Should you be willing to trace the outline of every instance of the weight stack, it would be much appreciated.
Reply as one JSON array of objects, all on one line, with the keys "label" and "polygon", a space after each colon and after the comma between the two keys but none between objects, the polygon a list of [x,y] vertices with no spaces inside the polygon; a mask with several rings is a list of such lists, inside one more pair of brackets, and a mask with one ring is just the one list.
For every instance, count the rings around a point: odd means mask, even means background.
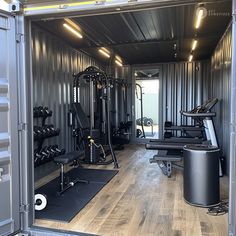
[{"label": "weight stack", "polygon": [[[91,145],[89,141],[87,140],[86,139],[85,146],[85,162],[91,164],[95,164],[99,162],[100,156],[100,148],[95,147],[95,145]],[[93,129],[95,130],[85,131],[85,137],[87,138],[89,136],[94,140],[95,144],[99,145],[100,143],[100,131],[97,129]]]}]

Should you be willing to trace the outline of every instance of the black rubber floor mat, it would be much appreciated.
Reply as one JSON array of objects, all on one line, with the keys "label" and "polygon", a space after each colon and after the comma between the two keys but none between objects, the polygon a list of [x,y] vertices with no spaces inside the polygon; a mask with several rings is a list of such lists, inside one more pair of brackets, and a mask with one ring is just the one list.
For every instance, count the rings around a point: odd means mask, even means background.
[{"label": "black rubber floor mat", "polygon": [[47,219],[51,220],[67,222],[71,221],[78,212],[83,209],[94,196],[119,172],[116,170],[101,170],[91,169],[77,168],[70,171],[67,175],[71,178],[78,178],[90,181],[88,184],[84,183],[78,183],[73,187],[64,192],[61,196],[56,195],[59,188],[59,179],[57,178],[45,185],[35,191],[36,193],[45,194],[48,202],[47,206],[44,210],[35,212],[36,219]]}]

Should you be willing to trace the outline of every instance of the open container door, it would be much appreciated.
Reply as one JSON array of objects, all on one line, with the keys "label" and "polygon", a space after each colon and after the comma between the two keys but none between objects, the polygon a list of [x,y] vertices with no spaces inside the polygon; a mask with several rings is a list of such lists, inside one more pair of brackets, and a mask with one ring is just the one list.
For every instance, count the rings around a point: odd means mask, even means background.
[{"label": "open container door", "polygon": [[231,75],[231,120],[230,125],[231,123],[230,136],[230,181],[229,202],[229,235],[232,236],[236,235],[236,109],[235,105],[236,87],[236,0],[233,0],[233,5],[232,34],[232,54]]},{"label": "open container door", "polygon": [[8,14],[0,11],[0,54],[1,52],[0,61],[0,235],[8,235],[16,232],[20,230],[20,202],[19,175],[19,162],[18,139],[18,127],[17,94],[17,77],[16,54],[15,18]]},{"label": "open container door", "polygon": [[[7,21],[0,18],[0,46],[1,50],[4,49],[1,53],[0,63],[4,62],[3,67],[8,63],[9,74],[6,73],[4,78],[1,71],[0,74],[0,81],[6,81],[0,84],[0,101],[3,96],[7,103],[7,110],[2,109],[2,103],[0,102],[0,158],[2,158],[2,153],[8,154],[6,165],[11,171],[7,175],[9,179],[8,182],[9,190],[8,192],[0,186],[0,235],[4,234],[6,231],[8,226],[13,227],[9,230],[15,231],[19,225],[17,220],[19,216],[15,206],[19,207],[18,194],[16,186],[19,186],[17,178],[18,174],[16,167],[18,165],[17,160],[17,136],[12,132],[17,132],[17,127],[13,128],[12,124],[17,124],[16,110],[16,98],[14,98],[14,90],[13,86],[16,86],[16,83],[11,84],[14,79],[13,73],[15,64],[14,60],[10,60],[6,53],[11,45],[12,54],[15,49],[14,45],[15,41],[14,37],[9,38],[7,42],[2,42],[2,30],[7,36],[15,27],[4,31],[2,22]],[[34,19],[40,19],[50,17],[60,17],[90,14],[95,14],[122,11],[127,11],[131,9],[151,8],[155,3],[159,6],[181,5],[182,4],[202,2],[201,0],[155,0],[151,1],[145,0],[122,0],[78,1],[66,0],[62,1],[32,0],[23,0],[21,1],[24,5],[24,16],[28,17],[29,20]],[[12,222],[5,226],[2,226],[4,221],[2,218],[2,209],[5,209],[6,200],[10,198],[7,209],[11,209],[8,214],[10,220],[14,220],[14,227]],[[235,229],[235,205],[231,205],[230,224],[230,228],[234,233]],[[231,194],[233,201],[235,194],[235,184],[232,185]],[[11,17],[4,16],[8,22],[11,22]],[[26,156],[26,161],[30,163],[30,156]],[[29,215],[33,215],[33,207],[31,207]],[[22,212],[26,210],[27,204],[25,207],[21,207]],[[32,181],[30,174],[28,177],[28,182]],[[7,141],[2,142],[4,135],[5,135]],[[28,184],[26,181],[22,183],[26,186]],[[31,194],[31,201],[33,201],[33,194]],[[217,2],[217,0],[209,0],[212,2]],[[61,235],[66,235],[66,233],[61,232]],[[9,111],[9,105],[11,105],[11,111]],[[26,146],[30,146],[30,144],[26,142]],[[6,192],[2,197],[2,192]],[[58,231],[55,235],[60,235]],[[235,160],[232,159],[232,165]],[[0,169],[2,165],[0,160]],[[44,235],[49,234],[46,231]],[[13,40],[12,46],[10,41]],[[2,119],[4,115],[7,117]],[[29,223],[29,227],[33,224]],[[6,230],[3,234],[2,230]],[[16,185],[13,189],[13,184]],[[34,231],[34,235],[37,235]],[[231,235],[235,235],[232,232]],[[9,66],[13,68],[12,70]],[[24,191],[29,193],[29,191]]]}]

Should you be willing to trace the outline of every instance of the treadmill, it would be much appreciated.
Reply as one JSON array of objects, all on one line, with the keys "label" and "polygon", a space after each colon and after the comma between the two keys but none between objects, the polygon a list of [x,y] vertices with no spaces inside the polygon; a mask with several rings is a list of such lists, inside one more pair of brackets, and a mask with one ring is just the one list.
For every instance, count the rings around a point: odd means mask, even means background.
[{"label": "treadmill", "polygon": [[[179,169],[183,169],[183,166],[175,163],[182,161],[183,147],[187,144],[193,144],[202,143],[200,139],[196,139],[196,142],[193,142],[186,140],[186,143],[182,138],[180,142],[176,142],[175,138],[174,141],[158,140],[151,140],[150,143],[146,144],[146,149],[153,150],[158,150],[158,154],[153,156],[154,157],[150,159],[150,163],[157,163],[161,169],[163,173],[169,177],[171,177],[172,171],[172,166]],[[218,100],[217,97],[213,99],[209,100],[202,105],[190,111],[181,111],[180,113],[184,116],[189,117],[200,120],[203,122],[205,130],[207,140],[204,142],[213,145],[218,147],[217,139],[212,118],[216,116],[216,113],[210,110],[217,104]]]}]

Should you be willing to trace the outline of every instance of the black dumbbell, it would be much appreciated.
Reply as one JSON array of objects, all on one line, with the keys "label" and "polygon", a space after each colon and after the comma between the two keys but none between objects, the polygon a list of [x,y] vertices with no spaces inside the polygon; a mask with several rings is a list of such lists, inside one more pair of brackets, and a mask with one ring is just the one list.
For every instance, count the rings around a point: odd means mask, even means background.
[{"label": "black dumbbell", "polygon": [[48,126],[44,126],[43,128],[45,132],[45,136],[47,137],[52,136],[54,132],[54,128],[52,126],[46,125]]},{"label": "black dumbbell", "polygon": [[53,145],[55,146],[52,146],[50,150],[51,150],[51,151],[54,155],[54,157],[60,156],[60,155],[64,154],[64,149],[59,149],[57,145]]},{"label": "black dumbbell", "polygon": [[43,111],[43,107],[35,107],[33,111],[34,113],[34,117],[40,117],[41,116]]},{"label": "black dumbbell", "polygon": [[38,107],[36,107],[33,109],[33,113],[34,117],[37,117],[38,115]]},{"label": "black dumbbell", "polygon": [[44,128],[36,126],[34,128],[34,137],[35,139],[39,138],[43,138],[47,137],[47,132]]},{"label": "black dumbbell", "polygon": [[44,162],[45,156],[46,155],[43,155],[42,151],[36,151],[35,154],[37,160],[38,158],[37,162],[38,160],[38,164],[42,164]]},{"label": "black dumbbell", "polygon": [[57,156],[58,156],[58,153],[55,148],[54,145],[53,146],[49,146],[47,150],[48,150],[48,153],[49,151],[51,155],[50,158],[52,159]]},{"label": "black dumbbell", "polygon": [[47,137],[50,137],[59,135],[60,131],[60,129],[55,129],[53,125],[46,125],[48,126],[44,126],[44,128],[46,132]]},{"label": "black dumbbell", "polygon": [[34,126],[33,134],[34,138],[37,138],[37,134],[38,135],[36,130]]},{"label": "black dumbbell", "polygon": [[36,151],[34,154],[34,162],[35,166],[38,166],[41,162],[41,160],[42,156],[40,155],[41,154]]},{"label": "black dumbbell", "polygon": [[42,158],[42,163],[45,163],[49,161],[51,157],[51,153],[46,149],[49,147],[45,147],[41,150]]},{"label": "black dumbbell", "polygon": [[41,127],[35,126],[34,125],[33,135],[34,133],[34,138],[39,138],[39,137],[41,134]]},{"label": "black dumbbell", "polygon": [[50,158],[54,157],[54,153],[52,147],[54,146],[48,146],[45,151],[50,154]]},{"label": "black dumbbell", "polygon": [[33,109],[34,117],[48,117],[52,115],[52,111],[49,110],[48,107],[44,107],[41,106],[37,107],[36,107]]},{"label": "black dumbbell", "polygon": [[43,116],[46,116],[47,117],[52,115],[52,111],[49,111],[48,107],[44,107],[43,110]]},{"label": "black dumbbell", "polygon": [[51,127],[52,136],[56,136],[59,135],[60,131],[60,129],[59,128],[55,129],[54,127]]},{"label": "black dumbbell", "polygon": [[54,158],[58,153],[56,149],[57,147],[56,148],[57,145],[52,145],[54,146],[50,146],[49,149],[52,154],[53,152]]},{"label": "black dumbbell", "polygon": [[53,152],[54,150],[57,156],[65,154],[65,149],[60,149],[59,150],[58,145],[54,145],[53,150]]}]

